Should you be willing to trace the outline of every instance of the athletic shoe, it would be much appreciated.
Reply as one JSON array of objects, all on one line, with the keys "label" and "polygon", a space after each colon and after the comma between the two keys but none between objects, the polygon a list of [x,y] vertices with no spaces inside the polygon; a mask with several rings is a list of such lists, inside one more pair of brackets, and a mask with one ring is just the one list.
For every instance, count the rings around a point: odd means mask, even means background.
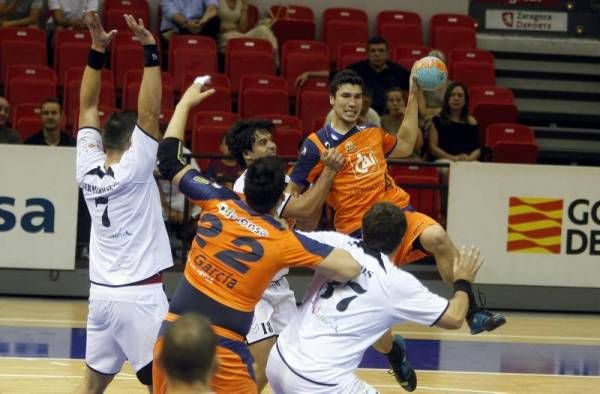
[{"label": "athletic shoe", "polygon": [[469,313],[467,320],[472,335],[478,334],[484,331],[492,331],[506,323],[506,318],[501,314],[496,314],[484,309],[480,309]]},{"label": "athletic shoe", "polygon": [[408,361],[406,355],[406,344],[403,338],[398,335],[394,335],[392,351],[387,356],[392,368],[395,378],[400,385],[402,387],[407,391],[411,392],[415,390],[417,386],[417,378],[414,370]]}]

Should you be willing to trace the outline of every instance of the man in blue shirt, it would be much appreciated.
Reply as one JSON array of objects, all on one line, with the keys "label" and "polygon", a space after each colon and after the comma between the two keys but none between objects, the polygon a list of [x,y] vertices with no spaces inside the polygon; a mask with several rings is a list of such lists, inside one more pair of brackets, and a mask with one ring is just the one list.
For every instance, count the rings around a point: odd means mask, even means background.
[{"label": "man in blue shirt", "polygon": [[163,12],[160,29],[163,38],[168,41],[174,34],[198,34],[208,36],[216,39],[219,32],[220,22],[218,15],[219,0],[161,0],[162,13]]}]

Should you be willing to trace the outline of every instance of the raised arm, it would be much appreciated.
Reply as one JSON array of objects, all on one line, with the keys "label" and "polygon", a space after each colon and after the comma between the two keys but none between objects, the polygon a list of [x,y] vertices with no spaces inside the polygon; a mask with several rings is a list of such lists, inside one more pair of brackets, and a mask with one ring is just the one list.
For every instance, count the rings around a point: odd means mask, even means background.
[{"label": "raised arm", "polygon": [[419,131],[418,118],[418,98],[419,90],[415,76],[411,74],[409,95],[403,120],[399,129],[396,134],[397,138],[397,142],[396,146],[390,155],[390,158],[401,158],[406,157],[412,154]]},{"label": "raised arm", "polygon": [[203,91],[203,85],[199,84],[193,83],[186,91],[179,101],[163,138],[159,146],[158,156],[159,162],[159,169],[164,177],[170,179],[175,187],[179,188],[179,182],[183,177],[192,167],[185,161],[181,155],[181,150],[183,145],[185,129],[189,112],[192,108],[214,93],[214,89]]},{"label": "raised arm", "polygon": [[101,84],[101,71],[103,67],[106,54],[106,49],[118,31],[114,30],[107,33],[102,26],[99,14],[92,11],[85,12],[84,20],[89,29],[91,35],[92,43],[88,59],[88,63],[84,71],[81,83],[80,92],[80,104],[78,124],[79,128],[87,127],[100,128],[100,122],[98,112],[98,107]]},{"label": "raised arm", "polygon": [[141,18],[136,21],[134,17],[126,14],[124,17],[128,26],[143,46],[144,52],[144,69],[138,99],[138,114],[137,122],[139,127],[156,139],[160,139],[159,126],[159,121],[161,105],[162,91],[161,73],[160,66],[159,55],[155,39],[151,32],[146,29]]}]

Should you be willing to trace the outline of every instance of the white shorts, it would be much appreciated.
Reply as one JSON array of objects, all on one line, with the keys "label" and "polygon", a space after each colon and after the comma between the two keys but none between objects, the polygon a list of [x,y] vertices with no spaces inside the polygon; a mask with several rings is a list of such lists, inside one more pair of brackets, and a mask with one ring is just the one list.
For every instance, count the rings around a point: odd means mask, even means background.
[{"label": "white shorts", "polygon": [[168,311],[168,301],[161,283],[153,284],[115,288],[111,288],[94,285],[90,288],[90,299],[87,324],[86,363],[91,369],[106,375],[113,375],[120,371],[124,362],[128,359],[136,373],[153,360],[153,348],[162,322]]},{"label": "white shorts", "polygon": [[378,391],[352,373],[348,375],[344,381],[338,384],[327,384],[311,381],[309,377],[302,377],[297,373],[291,370],[289,366],[282,359],[276,346],[273,346],[269,356],[266,369],[266,373],[271,389],[274,394],[378,394]]},{"label": "white shorts", "polygon": [[297,311],[296,300],[293,291],[290,290],[288,281],[284,276],[277,281],[273,281],[265,291],[261,299],[257,304],[254,311],[254,317],[249,331],[246,337],[247,344],[255,343],[273,336],[279,335],[285,327],[287,323]]}]

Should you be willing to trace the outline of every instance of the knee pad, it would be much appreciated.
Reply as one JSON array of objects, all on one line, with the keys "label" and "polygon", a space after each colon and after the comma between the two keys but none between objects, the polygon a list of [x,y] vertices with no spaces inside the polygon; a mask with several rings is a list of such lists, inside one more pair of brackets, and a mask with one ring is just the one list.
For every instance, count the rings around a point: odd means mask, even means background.
[{"label": "knee pad", "polygon": [[143,384],[148,386],[152,385],[152,367],[153,363],[152,361],[149,363],[138,371],[137,370],[136,375],[139,381]]}]

